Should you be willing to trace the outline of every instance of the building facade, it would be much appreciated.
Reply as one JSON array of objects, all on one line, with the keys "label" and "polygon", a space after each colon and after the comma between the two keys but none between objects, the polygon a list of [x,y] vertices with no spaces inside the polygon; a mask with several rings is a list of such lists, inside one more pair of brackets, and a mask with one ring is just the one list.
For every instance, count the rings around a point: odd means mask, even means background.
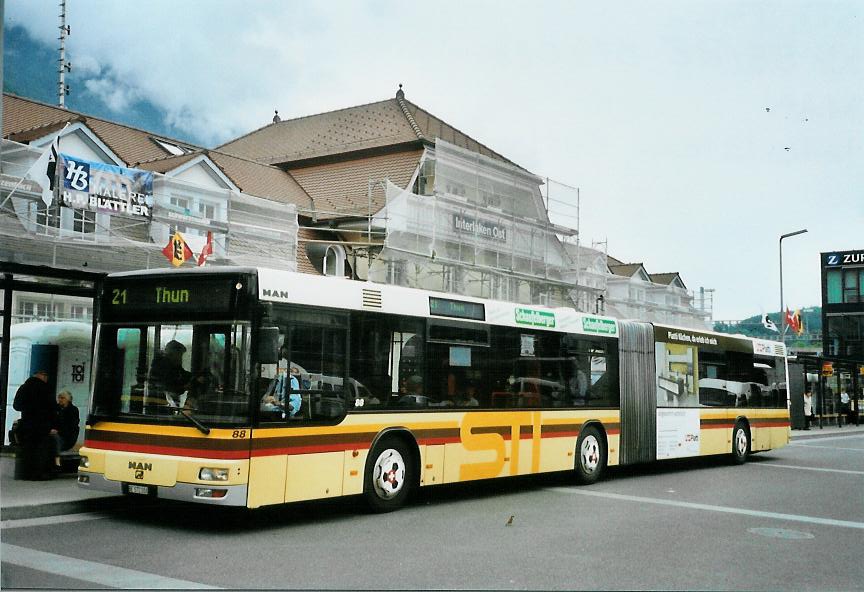
[{"label": "building facade", "polygon": [[823,335],[823,350],[825,355],[858,360],[864,360],[864,250],[821,252],[822,319]]}]

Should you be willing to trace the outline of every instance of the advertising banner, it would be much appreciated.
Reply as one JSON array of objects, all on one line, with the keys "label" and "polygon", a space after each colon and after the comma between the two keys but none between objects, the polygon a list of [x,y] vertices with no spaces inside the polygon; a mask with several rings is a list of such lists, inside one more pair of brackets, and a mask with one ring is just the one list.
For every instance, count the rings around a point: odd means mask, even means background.
[{"label": "advertising banner", "polygon": [[62,181],[60,185],[60,202],[63,206],[109,214],[148,219],[152,217],[153,202],[153,176],[152,172],[84,160],[77,157],[61,153],[59,161],[59,174]]},{"label": "advertising banner", "polygon": [[657,444],[656,459],[680,458],[700,455],[700,420],[699,409],[665,409],[657,408]]}]

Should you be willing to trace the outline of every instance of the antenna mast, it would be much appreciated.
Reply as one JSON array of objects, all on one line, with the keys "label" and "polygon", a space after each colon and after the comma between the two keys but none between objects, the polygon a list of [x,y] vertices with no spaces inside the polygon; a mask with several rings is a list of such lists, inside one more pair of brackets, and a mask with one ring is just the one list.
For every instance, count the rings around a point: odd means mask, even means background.
[{"label": "antenna mast", "polygon": [[69,88],[65,81],[65,73],[71,71],[71,63],[66,61],[65,52],[65,45],[66,37],[71,33],[70,28],[66,23],[66,0],[59,0],[60,14],[60,23],[59,27],[60,31],[59,41],[58,78],[58,106],[65,109],[65,96],[69,94]]}]

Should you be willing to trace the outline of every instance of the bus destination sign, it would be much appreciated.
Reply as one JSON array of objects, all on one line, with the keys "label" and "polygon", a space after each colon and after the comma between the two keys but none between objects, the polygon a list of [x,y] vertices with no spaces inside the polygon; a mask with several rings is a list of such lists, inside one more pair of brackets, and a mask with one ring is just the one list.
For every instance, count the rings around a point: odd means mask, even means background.
[{"label": "bus destination sign", "polygon": [[485,319],[485,308],[483,304],[432,297],[429,297],[430,314],[438,316],[484,321]]},{"label": "bus destination sign", "polygon": [[229,313],[232,307],[235,280],[224,278],[217,279],[177,278],[165,279],[155,278],[151,280],[146,280],[106,282],[103,297],[103,310],[110,315],[120,315],[190,311],[198,313]]}]

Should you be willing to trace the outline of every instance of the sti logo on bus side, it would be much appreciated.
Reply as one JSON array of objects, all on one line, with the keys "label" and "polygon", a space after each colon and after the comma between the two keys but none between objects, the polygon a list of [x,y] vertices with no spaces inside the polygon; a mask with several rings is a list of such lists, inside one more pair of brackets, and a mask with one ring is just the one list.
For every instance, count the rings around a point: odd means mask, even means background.
[{"label": "sti logo on bus side", "polygon": [[264,297],[278,298],[287,300],[290,296],[288,291],[278,290],[272,290],[264,288],[262,291]]}]

